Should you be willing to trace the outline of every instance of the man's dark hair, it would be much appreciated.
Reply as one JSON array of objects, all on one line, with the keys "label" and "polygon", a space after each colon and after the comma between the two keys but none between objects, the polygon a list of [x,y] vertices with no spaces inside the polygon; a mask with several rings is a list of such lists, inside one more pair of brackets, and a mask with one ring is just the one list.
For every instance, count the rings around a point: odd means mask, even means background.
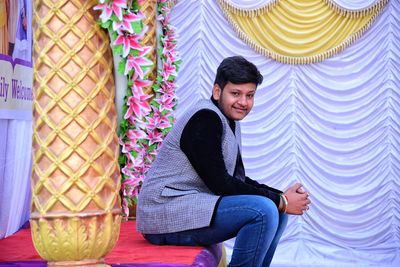
[{"label": "man's dark hair", "polygon": [[256,66],[252,63],[248,61],[242,56],[233,56],[224,59],[220,64],[218,68],[214,84],[216,84],[223,90],[226,84],[229,82],[236,84],[253,83],[257,85],[261,85],[263,78]]}]

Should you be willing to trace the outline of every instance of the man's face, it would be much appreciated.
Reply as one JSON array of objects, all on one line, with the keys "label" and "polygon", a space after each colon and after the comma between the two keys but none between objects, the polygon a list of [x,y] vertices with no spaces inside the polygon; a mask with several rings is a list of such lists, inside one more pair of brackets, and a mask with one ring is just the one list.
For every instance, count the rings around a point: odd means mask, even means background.
[{"label": "man's face", "polygon": [[235,84],[228,82],[223,90],[216,84],[214,85],[213,90],[213,98],[218,101],[219,108],[221,109],[225,116],[232,120],[242,120],[251,110],[253,106],[254,102],[254,97],[256,90],[256,84],[252,83],[239,84]]}]

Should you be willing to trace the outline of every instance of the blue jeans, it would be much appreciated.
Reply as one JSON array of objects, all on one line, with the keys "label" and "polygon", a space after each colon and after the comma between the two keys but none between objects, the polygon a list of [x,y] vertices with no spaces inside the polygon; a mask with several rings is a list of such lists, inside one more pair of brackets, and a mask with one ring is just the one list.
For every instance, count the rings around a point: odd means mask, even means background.
[{"label": "blue jeans", "polygon": [[145,238],[151,243],[159,245],[177,245],[200,246],[206,246],[222,242],[232,238],[236,237],[231,260],[228,266],[269,266],[271,262],[280,238],[286,226],[288,217],[286,214],[279,214],[278,210],[273,201],[263,196],[249,195],[223,196],[215,212],[213,223],[208,227],[173,233],[161,234],[144,234]]}]

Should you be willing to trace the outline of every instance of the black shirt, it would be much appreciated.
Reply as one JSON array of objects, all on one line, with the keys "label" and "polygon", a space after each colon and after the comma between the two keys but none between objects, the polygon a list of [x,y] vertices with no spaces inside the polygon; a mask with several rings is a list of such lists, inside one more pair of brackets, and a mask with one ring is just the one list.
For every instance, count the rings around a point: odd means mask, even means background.
[{"label": "black shirt", "polygon": [[[259,195],[268,197],[279,207],[280,198],[279,195],[282,191],[272,188],[246,177],[242,159],[238,149],[237,159],[235,169],[233,176],[228,173],[223,159],[222,148],[221,144],[223,127],[220,117],[212,110],[203,109],[195,113],[189,120],[182,133],[180,141],[180,146],[182,150],[188,158],[193,167],[210,191],[217,195],[223,196],[236,195]],[[235,134],[235,125],[234,121],[228,119],[231,129]],[[237,178],[244,178],[244,182]]]}]

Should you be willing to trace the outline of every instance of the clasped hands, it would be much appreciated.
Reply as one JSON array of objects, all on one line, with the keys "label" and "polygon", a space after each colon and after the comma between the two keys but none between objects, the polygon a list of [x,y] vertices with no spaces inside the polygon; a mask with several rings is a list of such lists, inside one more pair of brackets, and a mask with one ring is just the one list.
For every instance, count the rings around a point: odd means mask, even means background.
[{"label": "clasped hands", "polygon": [[286,209],[286,213],[296,215],[302,215],[305,211],[309,209],[309,204],[310,206],[311,202],[309,199],[309,193],[305,191],[300,183],[296,183],[285,191],[284,194],[288,200],[288,204]]}]

